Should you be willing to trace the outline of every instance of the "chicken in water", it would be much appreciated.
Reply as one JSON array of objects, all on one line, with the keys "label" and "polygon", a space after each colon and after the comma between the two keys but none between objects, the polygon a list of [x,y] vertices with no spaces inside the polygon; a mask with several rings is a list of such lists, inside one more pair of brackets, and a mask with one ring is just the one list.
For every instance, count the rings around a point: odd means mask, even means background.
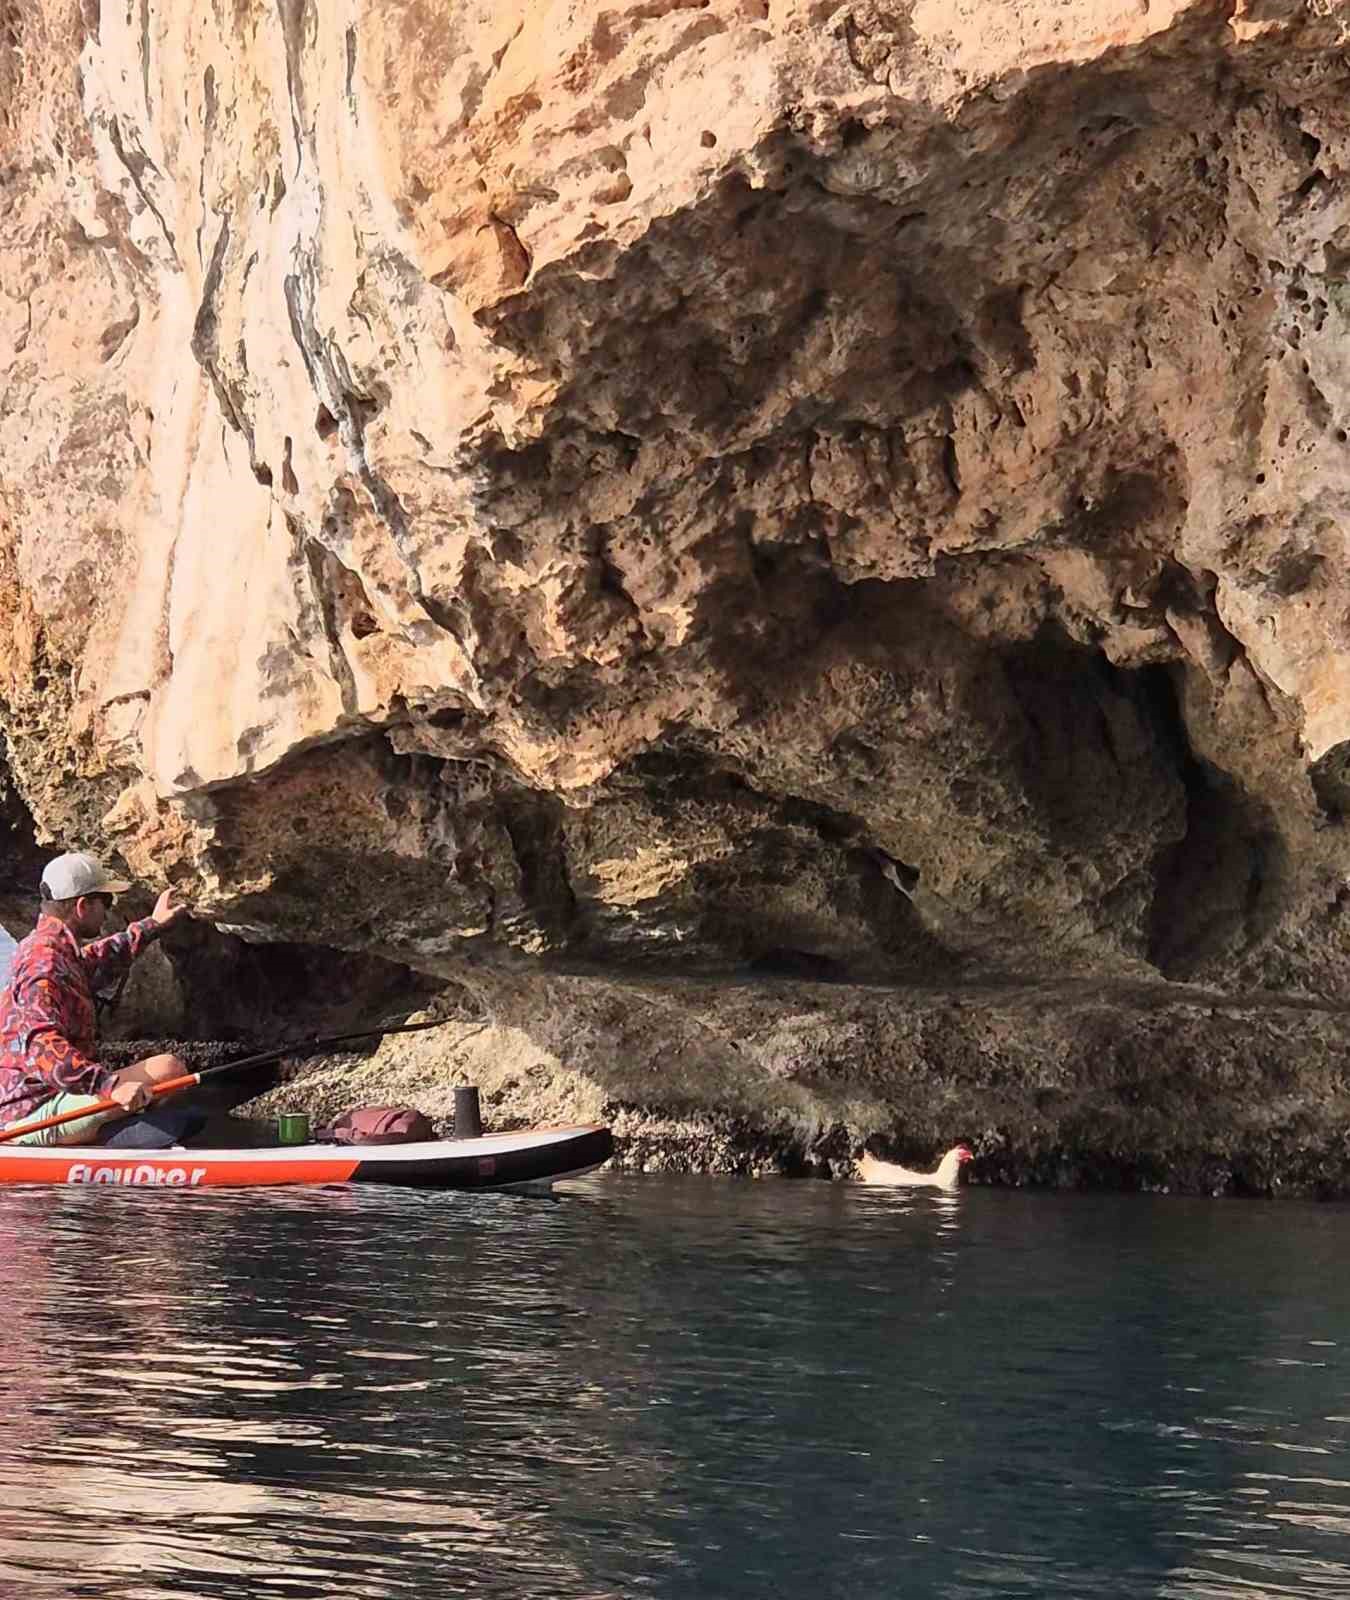
[{"label": "chicken in water", "polygon": [[957,1145],[946,1152],[936,1168],[930,1172],[915,1171],[896,1164],[885,1162],[864,1153],[858,1158],[858,1170],[861,1181],[866,1184],[917,1187],[933,1187],[948,1190],[958,1188],[960,1167],[974,1158],[966,1145]]}]

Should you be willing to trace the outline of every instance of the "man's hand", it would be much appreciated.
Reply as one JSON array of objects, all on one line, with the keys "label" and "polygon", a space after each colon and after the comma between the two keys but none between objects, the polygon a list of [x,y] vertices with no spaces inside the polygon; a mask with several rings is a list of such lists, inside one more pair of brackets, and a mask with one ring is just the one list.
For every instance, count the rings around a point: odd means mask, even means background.
[{"label": "man's hand", "polygon": [[149,1087],[144,1083],[126,1082],[117,1085],[110,1092],[107,1097],[130,1112],[140,1111],[150,1104],[152,1097]]},{"label": "man's hand", "polygon": [[152,914],[152,918],[159,928],[167,927],[189,913],[189,908],[178,900],[178,891],[171,888],[166,890],[159,896]]}]

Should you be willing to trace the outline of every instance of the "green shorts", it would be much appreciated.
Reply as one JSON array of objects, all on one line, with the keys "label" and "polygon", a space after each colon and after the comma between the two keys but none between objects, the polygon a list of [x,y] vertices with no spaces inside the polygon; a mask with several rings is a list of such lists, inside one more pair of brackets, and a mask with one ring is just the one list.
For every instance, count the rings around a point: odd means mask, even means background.
[{"label": "green shorts", "polygon": [[[126,1113],[120,1110],[106,1111],[18,1137],[8,1142],[17,1145],[48,1146],[86,1143],[100,1127]],[[100,1104],[100,1097],[67,1093],[58,1093],[22,1118],[23,1123],[35,1121]]]}]

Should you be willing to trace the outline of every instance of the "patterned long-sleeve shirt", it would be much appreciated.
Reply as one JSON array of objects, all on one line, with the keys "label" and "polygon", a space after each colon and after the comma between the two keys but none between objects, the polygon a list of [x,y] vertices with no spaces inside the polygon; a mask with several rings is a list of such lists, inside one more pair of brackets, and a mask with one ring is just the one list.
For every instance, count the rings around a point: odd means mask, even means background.
[{"label": "patterned long-sleeve shirt", "polygon": [[94,992],[121,974],[160,930],[151,917],[130,924],[124,931],[81,945],[72,932],[56,918],[41,916],[35,930],[17,945],[6,989],[0,995],[0,1127],[22,1121],[47,1099],[61,1091],[102,1096],[115,1082],[115,1071],[96,1059]]}]

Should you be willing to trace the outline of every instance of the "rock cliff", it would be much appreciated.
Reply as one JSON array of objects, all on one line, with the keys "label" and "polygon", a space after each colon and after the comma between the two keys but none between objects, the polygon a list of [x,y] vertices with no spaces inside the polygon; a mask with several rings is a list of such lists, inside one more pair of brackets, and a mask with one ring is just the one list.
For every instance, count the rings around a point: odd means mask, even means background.
[{"label": "rock cliff", "polygon": [[97,0],[0,0],[0,687],[18,879],[47,841],[101,849],[147,879],[171,878],[247,939],[324,947],[429,975],[512,974],[526,1029],[532,972],[701,973],[932,986],[1042,975],[1341,995],[1350,965],[1350,559],[1350,3],[1334,0],[621,0],[615,4],[321,0],[112,7]]}]

